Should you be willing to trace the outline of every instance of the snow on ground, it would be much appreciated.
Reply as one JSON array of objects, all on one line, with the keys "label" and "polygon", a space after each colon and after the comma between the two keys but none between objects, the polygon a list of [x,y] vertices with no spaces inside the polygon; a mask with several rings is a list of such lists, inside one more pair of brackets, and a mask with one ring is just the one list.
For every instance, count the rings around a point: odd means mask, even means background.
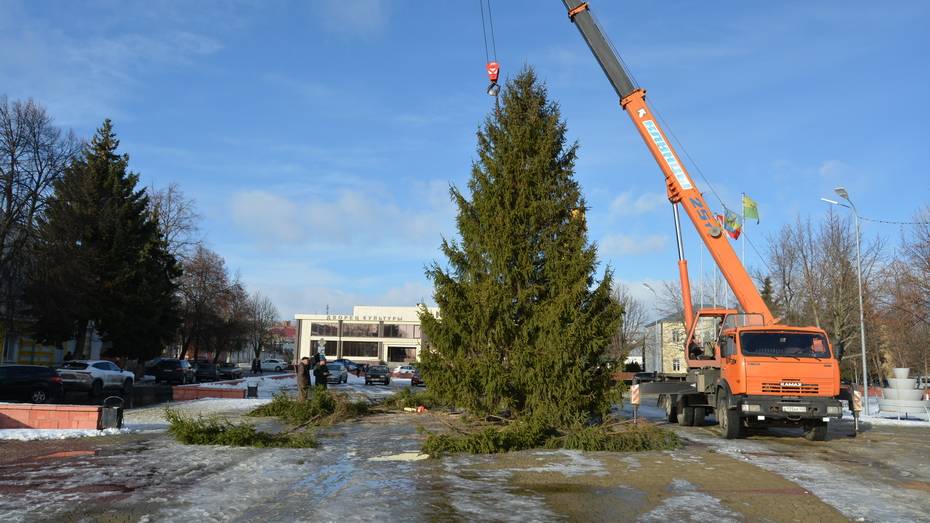
[{"label": "snow on ground", "polygon": [[[701,492],[692,484],[685,480],[677,479],[672,482],[670,490],[674,495],[666,498],[655,508],[637,518],[637,522],[656,522],[679,521],[700,522],[713,521],[721,523],[737,522],[742,519],[741,515],[723,506],[720,500],[706,493]],[[687,519],[681,519],[684,514]]]},{"label": "snow on ground", "polygon": [[725,440],[704,431],[684,430],[677,432],[686,439],[707,444],[722,454],[744,461],[768,471],[776,473],[808,490],[825,502],[831,505],[853,521],[924,521],[928,515],[920,508],[925,502],[926,492],[900,488],[895,485],[878,482],[860,481],[847,475],[838,466],[825,462],[814,462],[808,459],[796,459],[773,451],[772,447],[763,442],[748,440]]},{"label": "snow on ground", "polygon": [[[217,382],[200,384],[199,387],[203,388],[244,389],[248,386],[258,386],[259,398],[271,398],[279,392],[297,391],[296,377],[290,374],[286,377],[276,376],[251,376],[237,383]],[[380,399],[394,394],[401,388],[410,386],[410,378],[392,378],[389,385],[365,385],[365,378],[349,374],[345,384],[329,384],[329,388],[334,391],[342,391],[359,394],[374,399]]]},{"label": "snow on ground", "polygon": [[106,429],[102,430],[82,429],[0,429],[0,440],[13,440],[24,441],[47,440],[58,440],[72,438],[100,436],[110,435],[131,432],[131,429],[125,428],[123,429]]},{"label": "snow on ground", "polygon": [[[46,440],[101,436],[123,433],[166,430],[168,424],[164,417],[166,406],[190,416],[239,416],[267,402],[278,393],[296,391],[296,378],[292,376],[275,379],[270,376],[250,377],[237,384],[212,383],[199,385],[203,387],[228,388],[244,388],[248,385],[258,385],[259,399],[231,399],[209,398],[191,401],[173,402],[142,408],[125,410],[124,415],[124,424],[122,429],[91,430],[79,429],[0,429],[0,440]],[[350,375],[346,384],[329,385],[331,390],[344,392],[373,399],[383,399],[394,394],[404,387],[409,386],[411,380],[394,378],[388,386],[364,384],[364,378]]]},{"label": "snow on ground", "polygon": [[177,402],[137,409],[127,410],[124,414],[124,427],[130,430],[153,430],[168,427],[164,416],[166,406],[189,416],[240,415],[269,402],[269,399],[233,399],[205,398],[197,400]]},{"label": "snow on ground", "polygon": [[[874,397],[869,397],[870,415],[860,414],[860,422],[865,422],[876,425],[889,426],[901,426],[930,428],[930,417],[926,414],[920,415],[910,414],[906,415],[888,411],[880,411],[879,399]],[[844,419],[853,421],[853,414],[849,409],[844,409]]]}]

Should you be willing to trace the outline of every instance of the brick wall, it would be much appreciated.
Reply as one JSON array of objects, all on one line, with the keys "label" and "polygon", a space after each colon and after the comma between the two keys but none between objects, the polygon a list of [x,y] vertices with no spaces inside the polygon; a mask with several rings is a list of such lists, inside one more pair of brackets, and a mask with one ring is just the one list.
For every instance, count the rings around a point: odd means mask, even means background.
[{"label": "brick wall", "polygon": [[20,428],[43,429],[87,429],[96,430],[100,428],[102,407],[96,406],[61,405],[15,404],[1,404],[0,409],[0,429]]},{"label": "brick wall", "polygon": [[201,387],[194,385],[181,385],[172,387],[172,397],[173,401],[183,401],[200,399],[205,398],[219,398],[242,399],[246,397],[246,389],[231,388]]}]

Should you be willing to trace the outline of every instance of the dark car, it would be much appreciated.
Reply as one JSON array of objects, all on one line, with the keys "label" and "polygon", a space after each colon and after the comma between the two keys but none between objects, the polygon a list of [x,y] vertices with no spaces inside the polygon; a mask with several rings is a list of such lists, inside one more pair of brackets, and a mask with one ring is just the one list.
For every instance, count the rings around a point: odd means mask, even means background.
[{"label": "dark car", "polygon": [[328,372],[327,379],[327,383],[331,383],[335,384],[342,383],[346,383],[347,381],[348,372],[346,366],[340,363],[334,362],[326,364]]},{"label": "dark car", "polygon": [[31,365],[0,365],[0,399],[22,401],[40,404],[58,400],[62,397],[64,392],[62,380],[58,373],[53,369],[47,367]]},{"label": "dark car", "polygon": [[243,371],[237,364],[231,363],[220,363],[217,367],[218,372],[221,379],[239,379],[243,377]]},{"label": "dark car", "polygon": [[152,365],[146,368],[146,373],[154,377],[156,382],[163,382],[181,384],[194,383],[196,379],[195,371],[187,360],[171,359],[160,359]]},{"label": "dark car", "polygon": [[220,378],[220,374],[217,365],[209,362],[197,362],[194,368],[196,380],[199,382],[207,382],[218,381]]},{"label": "dark car", "polygon": [[368,385],[377,382],[387,385],[390,383],[390,369],[385,365],[372,365],[367,370],[365,378],[365,384]]},{"label": "dark car", "polygon": [[349,373],[355,373],[360,366],[359,364],[351,360],[344,358],[339,358],[334,360],[333,359],[333,363],[340,363],[346,368]]},{"label": "dark car", "polygon": [[411,377],[411,386],[420,386],[425,387],[426,385],[422,379],[419,370],[415,370]]},{"label": "dark car", "polygon": [[656,381],[657,376],[655,372],[639,372],[634,374],[633,381],[637,383],[641,383],[650,382]]}]

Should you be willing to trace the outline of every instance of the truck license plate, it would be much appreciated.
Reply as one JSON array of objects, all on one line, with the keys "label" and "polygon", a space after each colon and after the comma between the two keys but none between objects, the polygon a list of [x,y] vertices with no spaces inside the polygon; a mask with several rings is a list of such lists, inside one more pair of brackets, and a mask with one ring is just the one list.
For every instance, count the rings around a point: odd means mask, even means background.
[{"label": "truck license plate", "polygon": [[782,411],[785,412],[799,412],[801,413],[806,412],[807,408],[804,406],[782,406]]}]

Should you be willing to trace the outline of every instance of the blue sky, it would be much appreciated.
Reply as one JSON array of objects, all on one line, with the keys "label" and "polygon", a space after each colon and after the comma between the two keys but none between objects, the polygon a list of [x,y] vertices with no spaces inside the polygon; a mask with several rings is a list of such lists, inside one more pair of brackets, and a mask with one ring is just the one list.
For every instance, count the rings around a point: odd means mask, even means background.
[{"label": "blue sky", "polygon": [[[449,183],[464,187],[475,152],[475,131],[490,108],[478,5],[475,1],[201,2],[65,2],[0,0],[0,93],[15,99],[31,97],[47,107],[58,123],[88,137],[104,118],[112,118],[131,166],[148,186],[178,182],[200,209],[205,244],[225,257],[248,285],[273,297],[284,318],[299,312],[348,311],[353,304],[410,305],[432,297],[423,266],[437,258],[440,236],[454,234],[454,211],[446,196]],[[904,221],[928,202],[926,166],[930,83],[930,4],[917,0],[884,5],[873,2],[592,2],[592,8],[641,85],[727,205],[737,208],[741,191],[758,200],[763,223],[747,230],[756,245],[799,213],[820,218],[828,209],[818,198],[845,184],[863,216]],[[601,246],[601,258],[644,300],[652,297],[641,284],[676,278],[672,222],[658,170],[559,1],[493,1],[498,58],[505,77],[529,63],[544,78],[581,150],[576,172],[590,206],[590,238]],[[685,241],[692,268],[697,271],[701,250],[689,225]],[[892,243],[901,235],[896,227],[866,224],[864,234],[887,236]],[[747,247],[747,264],[759,267],[758,257]],[[691,169],[699,188],[709,192],[706,182]]]}]

